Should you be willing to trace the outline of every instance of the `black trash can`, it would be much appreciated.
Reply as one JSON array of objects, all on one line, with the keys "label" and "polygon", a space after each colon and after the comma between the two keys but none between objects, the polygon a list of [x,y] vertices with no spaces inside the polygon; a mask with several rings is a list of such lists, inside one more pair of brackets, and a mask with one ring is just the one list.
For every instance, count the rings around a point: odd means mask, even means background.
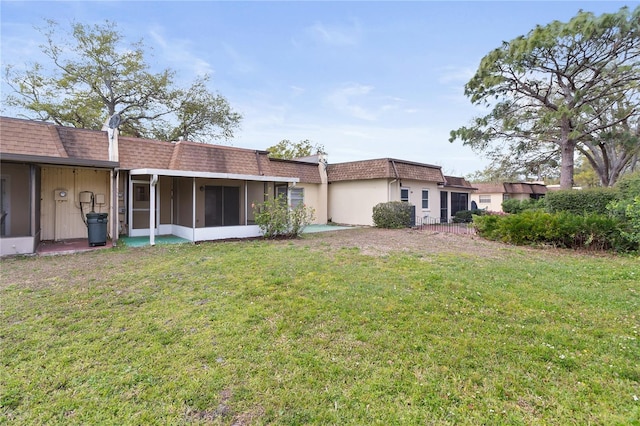
[{"label": "black trash can", "polygon": [[87,213],[86,217],[87,221],[88,235],[88,241],[90,246],[101,246],[106,245],[107,235],[107,221],[108,213]]}]

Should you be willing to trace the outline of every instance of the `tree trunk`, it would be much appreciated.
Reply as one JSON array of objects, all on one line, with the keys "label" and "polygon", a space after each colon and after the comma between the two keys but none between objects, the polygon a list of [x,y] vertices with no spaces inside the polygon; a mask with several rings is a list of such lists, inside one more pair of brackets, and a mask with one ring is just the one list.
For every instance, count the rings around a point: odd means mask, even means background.
[{"label": "tree trunk", "polygon": [[560,185],[560,189],[572,189],[574,181],[574,156],[576,148],[576,141],[569,137],[570,125],[569,120],[564,120],[561,127],[561,139],[559,142],[561,153],[561,162]]}]

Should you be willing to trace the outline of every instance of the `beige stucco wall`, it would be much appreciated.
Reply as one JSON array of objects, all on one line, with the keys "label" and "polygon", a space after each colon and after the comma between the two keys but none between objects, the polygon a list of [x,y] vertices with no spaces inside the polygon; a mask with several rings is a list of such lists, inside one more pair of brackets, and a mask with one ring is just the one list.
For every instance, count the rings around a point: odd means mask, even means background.
[{"label": "beige stucco wall", "polygon": [[[477,193],[472,193],[470,199],[476,202],[479,209],[485,209],[489,211],[498,212],[503,212],[502,205],[504,194],[502,193],[483,193],[479,192]],[[530,198],[530,194],[509,194],[509,199],[526,200]],[[484,196],[488,195],[492,198],[490,203],[480,203],[479,199],[481,195]]]},{"label": "beige stucco wall", "polygon": [[[108,171],[77,168],[53,167],[42,167],[41,184],[41,225],[42,231],[41,240],[84,238],[88,237],[87,228],[82,218],[79,200],[79,192],[88,191],[104,195],[104,204],[95,204],[95,213],[110,213],[110,175]],[[55,201],[55,190],[65,189],[68,193],[67,201]],[[91,204],[83,204],[83,211],[85,215],[91,211]]]},{"label": "beige stucco wall", "polygon": [[[378,179],[374,180],[333,182],[329,184],[328,193],[328,217],[332,222],[340,224],[359,225],[373,225],[372,214],[372,209],[376,204],[389,201],[390,186],[386,179]],[[393,196],[393,187],[391,190]]]},{"label": "beige stucco wall", "polygon": [[[502,212],[502,208],[503,194],[501,193],[485,193],[480,192],[476,193],[472,193],[470,197],[471,201],[475,201],[479,209],[485,209],[489,211],[498,212]],[[490,196],[491,198],[490,203],[480,203],[480,196]]]},{"label": "beige stucco wall", "polygon": [[[429,182],[405,180],[403,178],[401,188],[405,188],[409,190],[409,203],[416,206],[416,217],[427,217],[440,219],[440,193],[436,182]],[[429,203],[428,208],[422,209],[422,190],[429,190]],[[400,201],[400,193],[393,201]]]},{"label": "beige stucco wall", "polygon": [[304,188],[304,204],[308,207],[314,209],[314,221],[311,223],[318,224],[327,224],[327,209],[326,192],[327,184],[304,184],[298,183],[295,188]]},{"label": "beige stucco wall", "polygon": [[[423,217],[427,216],[439,218],[440,210],[440,197],[437,183],[420,181],[406,180],[401,181],[380,179],[376,180],[334,182],[330,184],[328,194],[329,218],[336,223],[355,225],[373,225],[372,215],[373,207],[379,203],[390,201],[400,201],[401,188],[408,189],[409,195],[408,202],[416,207],[416,217]],[[429,191],[429,208],[422,209],[422,189]]]}]

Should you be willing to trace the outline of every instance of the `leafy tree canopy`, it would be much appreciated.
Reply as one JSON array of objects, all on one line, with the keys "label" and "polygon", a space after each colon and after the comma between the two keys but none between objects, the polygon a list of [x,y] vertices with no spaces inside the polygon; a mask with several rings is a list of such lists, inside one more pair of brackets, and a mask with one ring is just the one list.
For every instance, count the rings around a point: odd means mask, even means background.
[{"label": "leafy tree canopy", "polygon": [[296,143],[286,139],[283,139],[277,144],[267,148],[270,157],[284,159],[292,159],[310,156],[317,154],[326,154],[324,146],[320,144],[313,144],[309,139],[302,140]]},{"label": "leafy tree canopy", "polygon": [[483,58],[476,73],[465,86],[465,94],[474,104],[485,106],[489,114],[474,119],[471,125],[452,131],[450,141],[458,139],[480,152],[486,152],[496,157],[517,159],[523,163],[559,162],[561,188],[572,188],[573,182],[574,154],[579,150],[597,172],[604,185],[611,186],[640,150],[639,118],[640,44],[640,6],[633,11],[624,7],[617,12],[596,17],[592,13],[581,11],[567,23],[555,21],[545,26],[538,26],[525,36],[521,36],[492,51]]},{"label": "leafy tree canopy", "polygon": [[209,75],[201,76],[188,88],[177,87],[174,82],[175,71],[168,69],[153,74],[146,60],[145,46],[142,41],[128,44],[113,22],[107,21],[103,24],[89,25],[73,22],[70,34],[60,36],[60,26],[54,21],[48,20],[45,27],[38,30],[47,38],[41,50],[51,61],[49,68],[39,63],[31,64],[25,71],[9,64],[5,69],[5,79],[14,92],[5,97],[6,104],[25,111],[24,116],[63,125],[91,129],[101,129],[106,120],[116,113],[121,116],[120,131],[126,135],[167,140],[187,139],[204,141],[233,137],[233,131],[240,126],[241,115],[233,110],[225,98],[208,90]]}]

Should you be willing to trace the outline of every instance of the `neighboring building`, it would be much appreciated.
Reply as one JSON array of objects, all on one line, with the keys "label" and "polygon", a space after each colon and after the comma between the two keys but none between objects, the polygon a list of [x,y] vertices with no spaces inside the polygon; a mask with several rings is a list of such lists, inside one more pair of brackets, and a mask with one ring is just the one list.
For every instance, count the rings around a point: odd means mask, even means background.
[{"label": "neighboring building", "polygon": [[316,224],[330,222],[353,225],[372,225],[372,211],[376,204],[389,201],[405,201],[414,205],[416,222],[431,221],[449,222],[457,210],[468,210],[472,187],[462,178],[444,176],[439,166],[388,158],[328,165],[323,155],[290,160],[272,159],[263,151],[182,141],[170,142],[118,136],[118,130],[106,127],[104,132],[64,127],[44,122],[0,117],[0,171],[1,195],[0,255],[35,253],[40,241],[62,241],[87,237],[86,213],[92,212],[108,214],[107,236],[114,242],[121,236],[148,236],[153,246],[156,235],[174,235],[193,241],[254,237],[262,235],[255,222],[253,206],[282,194],[292,206],[302,203],[314,210]]},{"label": "neighboring building", "polygon": [[463,178],[444,177],[440,166],[425,164],[390,158],[383,158],[334,164],[329,164],[327,172],[329,184],[328,203],[328,218],[335,223],[355,225],[373,225],[372,212],[374,205],[391,201],[406,201],[415,206],[416,221],[448,222],[458,210],[469,209],[469,195],[473,189]]},{"label": "neighboring building", "polygon": [[483,209],[496,212],[502,212],[502,202],[508,199],[516,199],[520,200],[531,199],[538,199],[542,197],[546,194],[547,190],[546,186],[541,183],[533,182],[529,183],[525,182],[517,183],[476,183],[472,185],[476,188],[476,192],[471,195],[471,200],[476,203],[478,209]]},{"label": "neighboring building", "polygon": [[462,177],[445,176],[445,184],[440,191],[441,202],[441,206],[449,206],[449,211],[442,211],[440,216],[441,222],[444,222],[443,218],[447,218],[447,222],[454,217],[457,212],[470,209],[470,202],[473,193],[477,188],[474,187]]}]

